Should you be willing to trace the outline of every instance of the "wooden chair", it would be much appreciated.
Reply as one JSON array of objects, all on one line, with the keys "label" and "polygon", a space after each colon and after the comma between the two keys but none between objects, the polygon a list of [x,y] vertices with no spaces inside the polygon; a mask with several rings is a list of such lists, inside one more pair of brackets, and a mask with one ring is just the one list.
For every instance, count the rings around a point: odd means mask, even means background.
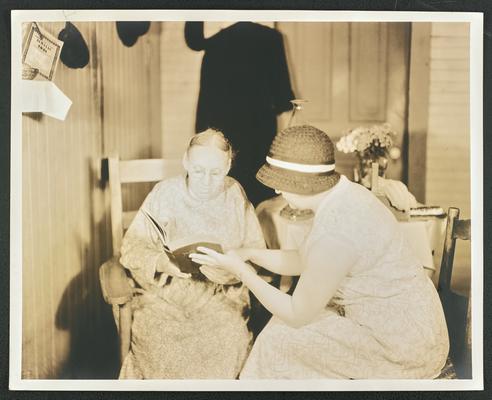
[{"label": "wooden chair", "polygon": [[123,361],[130,348],[132,315],[130,302],[134,293],[135,284],[126,270],[119,262],[120,250],[124,233],[131,223],[138,210],[123,211],[122,190],[122,184],[149,182],[158,182],[181,171],[181,159],[148,159],[121,161],[116,154],[104,160],[102,165],[103,171],[102,175],[109,183],[109,189],[111,197],[111,225],[113,258],[102,265],[99,271],[101,287],[105,301],[112,306],[118,330],[120,341],[120,360]]},{"label": "wooden chair", "polygon": [[471,378],[471,305],[470,296],[466,297],[456,293],[451,288],[451,281],[456,241],[457,239],[464,240],[471,240],[471,222],[468,218],[467,220],[459,219],[460,209],[452,207],[448,209],[447,222],[441,266],[438,283],[438,291],[443,307],[449,332],[450,342],[450,350],[449,357],[453,364],[459,378]]}]

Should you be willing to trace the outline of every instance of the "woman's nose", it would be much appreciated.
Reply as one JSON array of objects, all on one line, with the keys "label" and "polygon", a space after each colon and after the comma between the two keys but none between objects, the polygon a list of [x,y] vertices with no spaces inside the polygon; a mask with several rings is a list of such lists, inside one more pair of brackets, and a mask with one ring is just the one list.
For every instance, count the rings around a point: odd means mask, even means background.
[{"label": "woman's nose", "polygon": [[208,186],[209,185],[210,185],[212,179],[211,174],[207,173],[206,173],[203,179],[203,183]]}]

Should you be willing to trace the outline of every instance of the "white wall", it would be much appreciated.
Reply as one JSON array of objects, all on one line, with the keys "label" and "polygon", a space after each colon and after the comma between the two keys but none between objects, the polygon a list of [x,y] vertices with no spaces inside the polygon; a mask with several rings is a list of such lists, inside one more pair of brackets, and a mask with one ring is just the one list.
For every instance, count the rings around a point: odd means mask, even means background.
[{"label": "white wall", "polygon": [[[426,204],[431,205],[439,205],[446,209],[451,206],[460,208],[462,218],[470,218],[470,141],[469,118],[469,27],[467,23],[433,23],[431,31],[430,58],[430,76],[426,171]],[[467,292],[470,280],[470,244],[458,242],[455,258],[452,284],[456,290]]]}]

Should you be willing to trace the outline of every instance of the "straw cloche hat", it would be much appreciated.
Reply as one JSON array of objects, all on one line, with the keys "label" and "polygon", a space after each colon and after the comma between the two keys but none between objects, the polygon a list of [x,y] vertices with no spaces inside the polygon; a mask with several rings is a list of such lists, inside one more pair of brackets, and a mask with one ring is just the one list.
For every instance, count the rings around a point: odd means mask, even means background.
[{"label": "straw cloche hat", "polygon": [[340,176],[335,170],[334,144],[326,133],[310,125],[301,125],[288,128],[278,133],[274,139],[264,165],[260,169],[255,177],[262,183],[271,188],[292,193],[308,195],[323,192],[333,187],[339,181]]}]

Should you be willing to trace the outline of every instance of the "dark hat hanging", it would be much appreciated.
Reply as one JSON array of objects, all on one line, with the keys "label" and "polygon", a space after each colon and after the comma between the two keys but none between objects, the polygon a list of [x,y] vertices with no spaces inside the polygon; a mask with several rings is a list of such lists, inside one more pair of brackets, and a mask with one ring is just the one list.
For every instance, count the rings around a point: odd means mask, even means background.
[{"label": "dark hat hanging", "polygon": [[122,22],[116,22],[116,26],[118,35],[122,42],[125,46],[130,47],[134,45],[137,41],[139,37],[147,33],[150,27],[150,22],[140,21],[126,21]]},{"label": "dark hat hanging", "polygon": [[59,33],[58,38],[64,42],[60,56],[61,61],[69,68],[83,68],[89,63],[89,49],[83,37],[77,28],[71,23],[67,22],[64,29]]}]

